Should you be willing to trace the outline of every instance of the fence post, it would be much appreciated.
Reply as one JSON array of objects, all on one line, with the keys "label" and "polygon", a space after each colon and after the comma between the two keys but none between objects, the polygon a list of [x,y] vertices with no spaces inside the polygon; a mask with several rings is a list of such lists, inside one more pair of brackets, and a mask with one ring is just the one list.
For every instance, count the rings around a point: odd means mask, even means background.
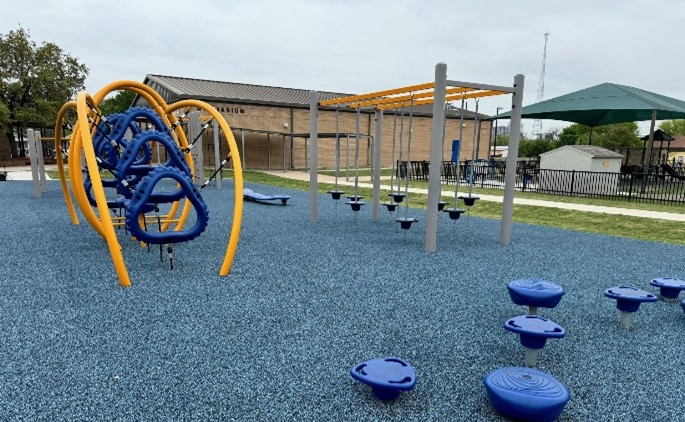
[{"label": "fence post", "polygon": [[575,175],[576,171],[574,170],[572,170],[572,174],[570,190],[570,194],[573,195],[574,191]]}]

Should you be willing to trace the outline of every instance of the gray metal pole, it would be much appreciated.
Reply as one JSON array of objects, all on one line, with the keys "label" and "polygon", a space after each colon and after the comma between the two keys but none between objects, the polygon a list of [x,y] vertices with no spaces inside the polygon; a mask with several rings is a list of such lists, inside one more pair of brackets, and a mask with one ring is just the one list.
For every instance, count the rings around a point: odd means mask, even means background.
[{"label": "gray metal pole", "polygon": [[36,144],[37,158],[38,170],[39,180],[39,184],[41,192],[46,192],[47,190],[46,176],[44,162],[44,154],[42,140],[40,131],[35,131],[34,135]]},{"label": "gray metal pole", "polygon": [[446,76],[447,67],[445,63],[438,63],[435,68],[435,78],[433,112],[431,132],[431,141],[429,171],[429,178],[428,199],[426,215],[426,220],[425,251],[430,253],[437,251],[438,203],[440,199],[440,183],[441,163],[443,152],[443,145],[445,113]]},{"label": "gray metal pole", "polygon": [[286,144],[286,136],[284,133],[282,136],[283,154],[283,170],[285,173],[286,169],[286,157],[287,153]]},{"label": "gray metal pole", "polygon": [[516,176],[516,172],[520,134],[522,108],[524,85],[524,75],[518,73],[514,79],[514,84],[515,92],[512,96],[512,106],[508,153],[506,161],[505,182],[505,187],[503,199],[503,204],[500,235],[500,244],[507,245],[511,243],[513,219],[513,203],[515,188]]},{"label": "gray metal pole", "polygon": [[[218,171],[221,163],[220,144],[220,138],[219,131],[220,127],[216,119],[212,121],[213,129],[213,135],[214,151],[215,171]],[[221,189],[222,176],[222,172],[219,172],[215,179],[215,189]]]},{"label": "gray metal pole", "polygon": [[651,165],[651,154],[653,146],[653,140],[654,136],[655,124],[657,113],[656,109],[653,109],[651,119],[650,130],[647,142],[646,143],[646,152],[643,156],[643,173],[647,174]]},{"label": "gray metal pole", "polygon": [[318,123],[317,119],[318,115],[318,92],[312,90],[310,93],[310,134],[311,140],[310,147],[311,151],[310,155],[311,159],[310,168],[310,221],[314,223],[318,220],[317,210],[318,190],[317,172],[318,166],[317,139],[318,141]]},{"label": "gray metal pole", "polygon": [[199,136],[200,137],[192,149],[191,154],[194,165],[193,179],[194,183],[201,185],[205,182],[204,173],[203,143],[200,134],[202,130],[202,124],[200,121],[200,111],[194,111],[189,113],[188,114],[188,137],[191,142]]},{"label": "gray metal pole", "polygon": [[33,193],[36,198],[41,198],[41,193],[38,168],[37,154],[34,131],[33,129],[27,129],[27,136],[28,152],[30,159],[31,165],[32,179]]},{"label": "gray metal pole", "polygon": [[346,181],[349,181],[349,133],[347,133],[346,136]]},{"label": "gray metal pole", "polygon": [[381,166],[381,146],[383,122],[383,110],[377,110],[375,114],[376,122],[376,131],[372,146],[372,160],[373,178],[372,221],[378,221],[380,214],[380,188]]},{"label": "gray metal pole", "polygon": [[242,151],[242,155],[241,159],[243,167],[243,171],[247,170],[246,169],[246,157],[245,142],[244,131],[245,130],[241,129],[241,139]]},{"label": "gray metal pole", "polygon": [[267,133],[267,152],[268,160],[267,169],[270,170],[271,170],[271,148],[270,133]]}]

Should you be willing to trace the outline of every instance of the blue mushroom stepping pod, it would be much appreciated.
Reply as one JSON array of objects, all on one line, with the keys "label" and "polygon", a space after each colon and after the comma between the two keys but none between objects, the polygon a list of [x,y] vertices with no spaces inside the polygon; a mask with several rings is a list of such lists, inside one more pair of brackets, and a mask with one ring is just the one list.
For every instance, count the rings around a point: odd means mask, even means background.
[{"label": "blue mushroom stepping pod", "polygon": [[509,331],[519,334],[521,343],[525,348],[525,355],[524,362],[527,367],[534,367],[537,362],[538,351],[544,347],[548,338],[561,338],[565,336],[565,329],[556,323],[548,319],[535,315],[524,315],[507,320],[504,324],[504,328]]},{"label": "blue mushroom stepping pod", "polygon": [[507,367],[492,372],[484,380],[485,387],[491,403],[496,411],[506,417],[519,420],[542,422],[554,421],[559,418],[570,398],[570,394],[563,384],[551,375],[535,369],[519,367]]},{"label": "blue mushroom stepping pod", "polygon": [[530,315],[536,315],[538,311],[538,307],[553,308],[559,304],[565,292],[562,287],[554,283],[548,281],[531,278],[511,281],[507,286],[511,299],[515,304],[523,306],[528,306]]},{"label": "blue mushroom stepping pod", "polygon": [[661,278],[655,278],[650,281],[650,285],[660,288],[660,294],[664,299],[668,299],[677,300],[678,297],[681,290],[685,290],[685,281],[679,279],[667,277],[663,277]]},{"label": "blue mushroom stepping pod", "polygon": [[361,382],[371,386],[374,394],[378,399],[385,400],[393,400],[399,397],[400,392],[410,390],[414,387],[416,380],[416,376],[414,368],[408,362],[396,357],[387,357],[360,363],[351,369],[351,373],[352,377]]},{"label": "blue mushroom stepping pod", "polygon": [[685,300],[684,300],[682,301],[681,302],[681,306],[683,310],[684,313],[685,311]]},{"label": "blue mushroom stepping pod", "polygon": [[641,303],[648,302],[653,302],[657,301],[657,297],[649,292],[628,286],[616,286],[605,290],[604,295],[609,298],[616,300],[616,305],[620,312],[620,316],[619,327],[623,329],[629,329],[631,326],[632,313],[637,312]]}]

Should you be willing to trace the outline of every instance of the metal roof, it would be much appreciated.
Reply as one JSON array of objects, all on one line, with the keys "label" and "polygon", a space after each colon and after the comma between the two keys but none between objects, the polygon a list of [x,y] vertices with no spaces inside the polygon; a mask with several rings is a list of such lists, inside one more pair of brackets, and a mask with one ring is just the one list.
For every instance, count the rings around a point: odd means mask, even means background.
[{"label": "metal roof", "polygon": [[[284,106],[301,108],[309,106],[310,90],[246,84],[240,83],[148,74],[143,82],[159,93],[168,104],[185,99],[198,99],[203,101]],[[353,95],[354,94],[318,91],[320,100],[324,100]],[[422,105],[414,107],[414,115],[432,115],[432,105]],[[144,98],[136,97],[134,104],[140,106],[148,105]],[[475,113],[464,109],[464,119],[474,119]],[[459,117],[459,108],[447,111],[449,117]],[[479,114],[479,119],[484,119],[488,116]],[[392,114],[391,110],[386,110],[386,114]],[[372,110],[361,110],[367,113]],[[409,112],[407,107],[404,112]]]}]

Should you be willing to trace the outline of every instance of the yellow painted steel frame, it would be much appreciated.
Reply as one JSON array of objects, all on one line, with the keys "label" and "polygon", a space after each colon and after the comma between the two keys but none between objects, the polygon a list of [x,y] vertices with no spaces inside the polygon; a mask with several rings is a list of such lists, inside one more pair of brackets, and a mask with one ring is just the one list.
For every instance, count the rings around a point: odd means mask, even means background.
[{"label": "yellow painted steel frame", "polygon": [[[70,163],[69,172],[75,200],[89,223],[107,242],[121,286],[130,286],[130,281],[109,211],[97,164],[97,160],[92,142],[92,136],[97,127],[89,128],[89,117],[95,121],[97,117],[91,106],[96,108],[106,95],[115,90],[130,90],[144,97],[169,127],[173,127],[177,122],[174,111],[184,107],[196,107],[206,111],[218,122],[226,137],[234,173],[235,201],[233,213],[233,222],[226,253],[218,274],[225,276],[229,274],[237,249],[242,221],[243,201],[243,189],[242,166],[237,146],[230,127],[221,114],[208,104],[197,100],[184,100],[169,106],[158,93],[148,86],[136,81],[119,81],[110,84],[101,90],[92,98],[85,92],[79,93],[77,101],[65,104],[57,117],[56,138],[61,138],[61,127],[64,115],[71,108],[76,108],[78,120],[74,127],[69,150]],[[172,222],[176,222],[175,230],[182,230],[192,206],[189,201],[185,201],[181,217],[174,219],[180,202],[176,201],[172,206],[162,227],[164,232]],[[81,153],[82,149],[86,161],[99,216],[96,216],[87,199],[84,187],[81,166]],[[61,168],[60,177],[66,202],[74,224],[78,223],[67,189],[60,150],[57,164]],[[176,140],[181,148],[187,148],[188,142],[180,125],[175,125]],[[190,153],[186,152],[186,160],[192,172],[193,165]]]}]

